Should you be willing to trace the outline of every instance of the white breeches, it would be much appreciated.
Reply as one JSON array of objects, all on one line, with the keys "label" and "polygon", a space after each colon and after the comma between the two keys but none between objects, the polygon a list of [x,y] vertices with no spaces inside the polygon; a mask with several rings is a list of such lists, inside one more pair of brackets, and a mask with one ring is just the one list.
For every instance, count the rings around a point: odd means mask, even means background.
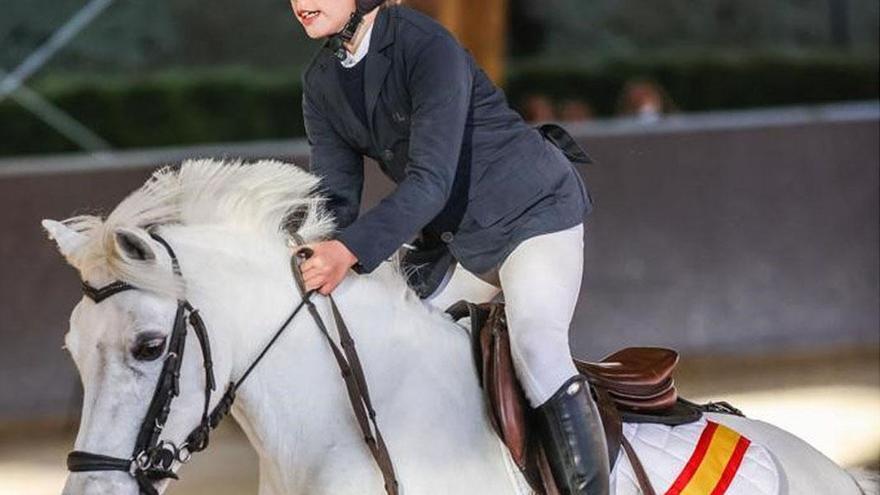
[{"label": "white breeches", "polygon": [[[569,329],[581,286],[583,267],[583,223],[572,228],[527,239],[515,248],[498,269],[497,276],[483,276],[492,279],[497,278],[504,295],[514,365],[527,397],[533,408],[541,405],[555,393],[566,380],[578,373],[571,359],[569,343]],[[445,286],[428,299],[429,303],[442,309],[461,299],[477,303],[490,301],[498,295],[499,289],[457,265],[451,278]]]}]

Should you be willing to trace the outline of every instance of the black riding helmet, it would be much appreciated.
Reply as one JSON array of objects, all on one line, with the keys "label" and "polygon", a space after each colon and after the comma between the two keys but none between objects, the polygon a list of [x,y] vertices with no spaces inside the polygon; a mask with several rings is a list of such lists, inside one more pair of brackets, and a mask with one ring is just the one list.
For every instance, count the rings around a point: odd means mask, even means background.
[{"label": "black riding helmet", "polygon": [[350,41],[353,37],[358,27],[363,20],[363,16],[383,4],[386,0],[356,0],[356,10],[352,13],[350,18],[343,30],[329,37],[330,48],[339,60],[344,60],[346,56],[346,51],[344,47],[344,43]]}]

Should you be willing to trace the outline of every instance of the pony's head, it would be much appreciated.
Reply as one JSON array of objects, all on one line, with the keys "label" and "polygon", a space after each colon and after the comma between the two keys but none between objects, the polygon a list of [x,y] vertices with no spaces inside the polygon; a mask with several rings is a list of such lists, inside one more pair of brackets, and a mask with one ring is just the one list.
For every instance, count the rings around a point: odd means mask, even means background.
[{"label": "pony's head", "polygon": [[[201,160],[184,162],[179,169],[161,168],[141,187],[120,203],[106,219],[84,215],[60,222],[44,219],[43,226],[68,262],[79,271],[83,283],[97,289],[118,282],[134,287],[106,298],[84,297],[73,310],[65,344],[80,374],[84,390],[83,411],[74,449],[128,460],[137,454],[133,450],[164,365],[174,353],[168,350],[180,302],[188,298],[186,266],[182,276],[175,272],[170,251],[155,234],[198,226],[229,230],[283,246],[291,229],[308,241],[324,238],[333,230],[332,219],[324,212],[322,199],[315,194],[319,179],[292,165],[274,161],[262,161],[251,164]],[[198,341],[190,330],[180,371],[179,392],[158,438],[179,446],[202,418],[206,380]],[[64,493],[87,494],[97,493],[136,494],[141,490],[132,475],[121,471],[91,471],[70,474]],[[216,362],[215,371],[221,390],[214,394],[215,402],[231,372],[229,363]],[[161,491],[166,484],[159,482],[155,486]]]}]

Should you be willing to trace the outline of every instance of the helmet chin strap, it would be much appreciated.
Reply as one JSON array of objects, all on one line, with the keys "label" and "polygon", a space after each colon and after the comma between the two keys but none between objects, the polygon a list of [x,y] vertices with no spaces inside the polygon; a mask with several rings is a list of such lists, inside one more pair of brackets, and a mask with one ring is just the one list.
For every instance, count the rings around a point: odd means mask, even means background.
[{"label": "helmet chin strap", "polygon": [[339,60],[345,60],[347,52],[345,48],[344,44],[352,40],[365,15],[381,5],[384,0],[356,0],[356,9],[351,15],[347,23],[341,31],[329,37],[329,47]]},{"label": "helmet chin strap", "polygon": [[363,15],[359,11],[355,11],[351,15],[349,20],[343,29],[339,32],[329,37],[329,46],[335,55],[340,60],[345,60],[347,51],[344,44],[352,40],[356,31],[363,19]]}]

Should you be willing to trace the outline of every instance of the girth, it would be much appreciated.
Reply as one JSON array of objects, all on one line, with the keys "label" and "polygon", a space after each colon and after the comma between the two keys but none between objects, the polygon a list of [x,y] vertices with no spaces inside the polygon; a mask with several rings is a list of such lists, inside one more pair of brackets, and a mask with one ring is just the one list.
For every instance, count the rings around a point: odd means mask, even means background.
[{"label": "girth", "polygon": [[[179,301],[164,363],[151,401],[139,431],[131,457],[121,458],[81,451],[72,451],[67,457],[67,467],[70,472],[110,471],[126,471],[136,480],[142,495],[159,495],[153,483],[166,479],[178,479],[172,469],[174,462],[187,463],[193,454],[207,449],[210,434],[228,414],[234,402],[237,391],[302,308],[306,307],[330,345],[342,373],[355,415],[368,447],[384,478],[386,492],[390,495],[398,495],[398,485],[390,456],[378,427],[361,365],[353,341],[335,301],[330,297],[331,308],[341,340],[342,349],[334,342],[311,299],[312,293],[305,290],[298,261],[312,256],[310,250],[302,249],[291,260],[291,269],[303,298],[238,380],[230,383],[216,406],[209,411],[212,393],[216,388],[208,333],[198,311],[186,300]],[[200,423],[187,436],[183,444],[179,445],[159,438],[170,413],[172,401],[180,394],[180,369],[183,361],[188,324],[196,334],[202,355],[205,374],[204,406]],[[97,289],[84,281],[82,285],[84,294],[97,303],[119,293],[138,288],[121,281],[116,281]],[[175,276],[182,277],[179,262],[171,246],[155,232],[150,236],[162,245],[170,256]],[[303,244],[303,240],[294,233],[297,245]]]}]

